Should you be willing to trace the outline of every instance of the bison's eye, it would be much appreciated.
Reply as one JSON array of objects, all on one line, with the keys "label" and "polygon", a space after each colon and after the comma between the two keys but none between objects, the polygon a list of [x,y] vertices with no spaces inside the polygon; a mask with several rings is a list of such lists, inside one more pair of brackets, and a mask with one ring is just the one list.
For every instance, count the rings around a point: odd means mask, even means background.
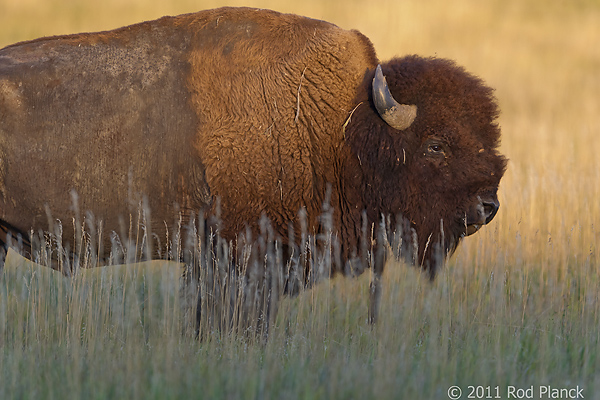
[{"label": "bison's eye", "polygon": [[428,146],[428,152],[432,155],[444,155],[444,148],[441,144],[433,143]]}]

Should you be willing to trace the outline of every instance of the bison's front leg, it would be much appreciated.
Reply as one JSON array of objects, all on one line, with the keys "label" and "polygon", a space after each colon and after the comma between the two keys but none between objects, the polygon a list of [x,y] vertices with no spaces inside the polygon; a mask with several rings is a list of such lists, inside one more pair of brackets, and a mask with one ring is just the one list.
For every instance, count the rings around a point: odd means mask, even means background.
[{"label": "bison's front leg", "polygon": [[369,307],[369,311],[368,318],[370,325],[374,325],[377,321],[379,306],[381,295],[381,275],[373,271],[370,287]]},{"label": "bison's front leg", "polygon": [[197,298],[196,315],[195,334],[195,338],[199,340],[203,340],[203,337],[200,335],[201,331],[200,326],[201,328],[202,308],[202,294],[201,290],[198,290]]},{"label": "bison's front leg", "polygon": [[4,244],[2,243],[0,243],[0,274],[2,274],[5,262],[7,250]]},{"label": "bison's front leg", "polygon": [[[373,247],[371,247],[371,254],[375,256],[371,260],[371,276],[369,302],[368,322],[373,326],[377,321],[380,304],[382,285],[382,277],[387,259],[387,242],[388,231],[386,228],[386,220],[382,219],[378,226],[371,224],[371,243]],[[367,223],[366,215],[363,215],[363,237],[367,237],[367,230],[366,232]],[[366,243],[362,243],[362,250],[366,255]],[[376,238],[372,236],[376,230]]]},{"label": "bison's front leg", "polygon": [[386,251],[380,240],[376,250],[374,264],[372,267],[372,271],[370,287],[369,306],[369,312],[368,319],[370,324],[374,325],[377,320],[381,296],[381,282],[386,260]]}]

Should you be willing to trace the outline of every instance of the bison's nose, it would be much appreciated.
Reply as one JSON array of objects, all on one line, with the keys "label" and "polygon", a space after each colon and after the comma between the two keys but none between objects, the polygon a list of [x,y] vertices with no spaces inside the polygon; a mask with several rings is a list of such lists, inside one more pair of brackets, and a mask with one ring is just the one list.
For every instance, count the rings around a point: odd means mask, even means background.
[{"label": "bison's nose", "polygon": [[497,197],[495,195],[487,197],[478,197],[477,202],[471,205],[471,206],[467,211],[465,218],[466,229],[465,234],[468,236],[473,234],[479,230],[484,225],[489,223],[495,216],[499,208],[499,203]]},{"label": "bison's nose", "polygon": [[483,204],[483,208],[485,219],[485,224],[488,224],[494,218],[498,211],[499,207],[499,202],[497,198],[493,198],[489,199],[482,199],[481,202],[482,206]]}]

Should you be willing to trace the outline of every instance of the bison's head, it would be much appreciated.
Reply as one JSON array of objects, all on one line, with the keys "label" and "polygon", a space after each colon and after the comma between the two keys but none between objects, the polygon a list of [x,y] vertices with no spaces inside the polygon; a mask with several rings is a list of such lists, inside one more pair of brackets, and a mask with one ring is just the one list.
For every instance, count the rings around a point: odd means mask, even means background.
[{"label": "bison's head", "polygon": [[499,182],[505,170],[506,160],[498,151],[500,131],[496,121],[498,109],[491,89],[480,80],[449,60],[411,56],[389,61],[367,74],[359,101],[366,104],[358,107],[347,132],[346,136],[361,164],[364,185],[365,201],[373,219],[381,214],[402,215],[417,234],[418,246],[417,262],[427,269],[433,278],[437,267],[456,247],[461,239],[476,232],[494,218],[499,207],[497,193]]}]

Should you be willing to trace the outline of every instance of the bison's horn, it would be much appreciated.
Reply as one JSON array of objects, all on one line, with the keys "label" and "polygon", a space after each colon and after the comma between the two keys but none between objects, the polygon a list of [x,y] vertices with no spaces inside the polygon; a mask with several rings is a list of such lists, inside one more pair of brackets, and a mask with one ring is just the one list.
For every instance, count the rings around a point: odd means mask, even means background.
[{"label": "bison's horn", "polygon": [[417,105],[406,105],[398,103],[393,97],[390,91],[380,65],[378,64],[373,82],[373,98],[375,106],[380,116],[387,124],[396,129],[401,130],[407,129],[413,122],[416,117],[417,109]]}]

